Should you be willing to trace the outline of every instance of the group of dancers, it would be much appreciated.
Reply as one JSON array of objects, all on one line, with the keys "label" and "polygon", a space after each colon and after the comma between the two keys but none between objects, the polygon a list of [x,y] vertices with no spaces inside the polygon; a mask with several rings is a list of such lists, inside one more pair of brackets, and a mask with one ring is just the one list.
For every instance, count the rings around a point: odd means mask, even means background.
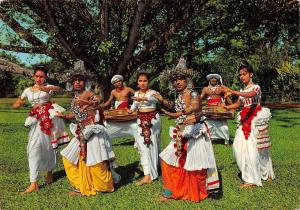
[{"label": "group of dancers", "polygon": [[[165,98],[158,92],[149,88],[149,74],[144,71],[138,72],[137,77],[138,90],[125,86],[121,75],[116,75],[110,80],[114,87],[108,100],[104,102],[102,97],[89,90],[85,90],[86,76],[80,73],[73,75],[72,84],[75,94],[71,104],[70,112],[65,112],[64,108],[50,101],[51,95],[61,87],[46,84],[47,74],[45,68],[41,67],[36,68],[33,75],[34,85],[24,90],[20,98],[13,105],[13,109],[25,105],[25,98],[31,103],[32,108],[25,122],[25,127],[30,127],[27,151],[29,166],[30,184],[23,194],[29,193],[39,190],[38,179],[40,171],[47,171],[45,183],[49,184],[53,182],[53,176],[52,171],[56,165],[56,147],[60,144],[69,143],[66,147],[60,152],[68,180],[74,189],[68,195],[94,195],[98,192],[113,192],[121,177],[116,171],[117,166],[116,159],[112,146],[112,137],[102,111],[110,106],[111,102],[115,100],[114,108],[122,110],[129,115],[137,114],[137,118],[131,130],[135,139],[135,145],[140,156],[140,162],[145,176],[135,183],[140,186],[151,183],[159,177],[159,168],[161,170],[163,193],[159,201],[166,201],[170,199],[180,199],[198,202],[208,197],[210,192],[216,192],[220,186],[216,162],[213,150],[212,139],[221,138],[225,139],[225,144],[229,144],[229,135],[227,122],[220,120],[215,121],[207,119],[202,115],[201,100],[207,98],[208,105],[217,104],[226,109],[237,109],[242,105],[242,109],[237,118],[238,126],[233,143],[233,149],[236,161],[242,176],[241,188],[262,186],[262,180],[271,180],[275,179],[270,152],[271,143],[268,133],[268,126],[271,115],[270,110],[261,106],[261,88],[252,82],[253,70],[247,61],[242,61],[239,70],[240,79],[243,85],[239,92],[222,85],[221,76],[217,74],[208,74],[209,85],[200,93],[190,88],[192,75],[181,66],[174,68],[168,76],[173,89],[176,93],[176,100],[172,101]],[[169,128],[170,144],[160,153],[160,143],[161,125],[160,112],[176,120],[175,126]],[[64,120],[72,120],[70,131],[75,136],[71,139],[65,131]],[[227,95],[238,95],[238,100],[233,104]],[[158,104],[166,108],[158,111]],[[122,130],[122,121],[118,125]],[[134,101],[130,106],[129,100]],[[224,103],[224,98],[229,103]]]}]

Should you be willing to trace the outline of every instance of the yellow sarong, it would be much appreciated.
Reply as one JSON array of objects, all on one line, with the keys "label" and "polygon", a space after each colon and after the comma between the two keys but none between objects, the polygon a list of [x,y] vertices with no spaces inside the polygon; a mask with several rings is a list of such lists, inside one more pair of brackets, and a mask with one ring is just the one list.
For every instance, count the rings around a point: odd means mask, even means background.
[{"label": "yellow sarong", "polygon": [[98,192],[110,192],[114,191],[114,187],[112,175],[111,171],[108,168],[106,163],[104,162],[91,166],[87,166],[83,160],[81,156],[77,165],[70,163],[67,159],[63,157],[63,162],[66,174],[72,186],[80,191],[81,194],[87,196],[94,195]]}]

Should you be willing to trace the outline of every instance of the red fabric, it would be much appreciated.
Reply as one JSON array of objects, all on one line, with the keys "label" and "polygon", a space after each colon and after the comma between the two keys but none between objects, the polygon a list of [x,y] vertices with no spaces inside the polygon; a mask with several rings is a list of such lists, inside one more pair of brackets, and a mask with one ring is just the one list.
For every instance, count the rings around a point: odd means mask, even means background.
[{"label": "red fabric", "polygon": [[75,132],[78,136],[79,137],[77,137],[80,143],[79,145],[80,151],[80,156],[83,157],[84,162],[85,161],[87,156],[87,142],[84,138],[83,140],[83,133],[82,133],[85,126],[91,124],[95,123],[95,117],[93,116],[91,116],[86,119],[82,121],[77,124],[77,128]]},{"label": "red fabric", "polygon": [[130,106],[129,105],[128,101],[124,101],[120,103],[116,109],[126,109]]},{"label": "red fabric", "polygon": [[207,101],[208,105],[212,105],[215,104],[223,102],[222,101],[221,97],[217,98],[215,98],[209,99]]},{"label": "red fabric", "polygon": [[157,112],[155,111],[151,112],[143,113],[139,113],[140,125],[139,125],[142,129],[142,133],[140,135],[144,137],[144,144],[146,144],[148,148],[151,143],[151,126],[152,128],[151,120],[156,117]]},{"label": "red fabric", "polygon": [[47,135],[51,135],[51,128],[53,128],[53,126],[52,119],[48,116],[50,116],[49,111],[51,109],[53,109],[52,103],[51,102],[47,102],[37,107],[32,109],[29,113],[30,116],[34,117],[38,120],[41,120],[39,124],[41,128],[42,132],[43,132]]},{"label": "red fabric", "polygon": [[52,141],[51,140],[51,144],[54,144],[58,142],[62,139],[69,137],[69,135],[66,135],[62,136]]},{"label": "red fabric", "polygon": [[256,105],[256,106],[247,107],[243,107],[243,108],[240,114],[241,118],[240,121],[242,125],[242,130],[244,134],[246,141],[249,137],[251,132],[251,124],[253,119],[257,114],[258,112],[262,110],[262,107],[260,105]]},{"label": "red fabric", "polygon": [[171,197],[175,199],[189,200],[195,202],[199,202],[204,199],[208,196],[206,184],[207,173],[206,169],[194,171],[188,171],[181,167],[176,167],[169,165],[162,160],[161,161],[162,178],[163,184],[163,188],[171,191],[172,193]]}]

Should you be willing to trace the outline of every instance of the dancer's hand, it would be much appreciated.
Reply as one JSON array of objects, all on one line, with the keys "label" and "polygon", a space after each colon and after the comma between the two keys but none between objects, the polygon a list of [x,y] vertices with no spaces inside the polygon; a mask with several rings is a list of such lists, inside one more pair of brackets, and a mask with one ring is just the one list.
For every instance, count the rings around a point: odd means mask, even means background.
[{"label": "dancer's hand", "polygon": [[79,106],[88,105],[92,105],[92,103],[91,102],[87,100],[77,99],[75,103],[77,103],[75,104]]},{"label": "dancer's hand", "polygon": [[41,91],[49,93],[51,90],[50,88],[42,85],[41,86],[37,86],[37,89]]},{"label": "dancer's hand", "polygon": [[182,112],[175,112],[175,113],[167,111],[168,110],[162,109],[160,110],[167,115],[172,118],[176,118],[182,115]]},{"label": "dancer's hand", "polygon": [[163,97],[158,93],[156,93],[151,96],[155,97],[158,101],[163,102]]}]

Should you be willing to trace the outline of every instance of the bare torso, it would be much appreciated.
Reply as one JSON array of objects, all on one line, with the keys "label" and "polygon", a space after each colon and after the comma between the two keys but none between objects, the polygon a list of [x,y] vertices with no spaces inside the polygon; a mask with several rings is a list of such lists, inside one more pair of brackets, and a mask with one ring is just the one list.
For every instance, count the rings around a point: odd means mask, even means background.
[{"label": "bare torso", "polygon": [[115,98],[115,100],[120,101],[127,101],[129,100],[129,96],[132,92],[133,91],[132,89],[128,87],[124,87],[124,89],[120,91],[117,89],[112,90],[112,94]]}]

